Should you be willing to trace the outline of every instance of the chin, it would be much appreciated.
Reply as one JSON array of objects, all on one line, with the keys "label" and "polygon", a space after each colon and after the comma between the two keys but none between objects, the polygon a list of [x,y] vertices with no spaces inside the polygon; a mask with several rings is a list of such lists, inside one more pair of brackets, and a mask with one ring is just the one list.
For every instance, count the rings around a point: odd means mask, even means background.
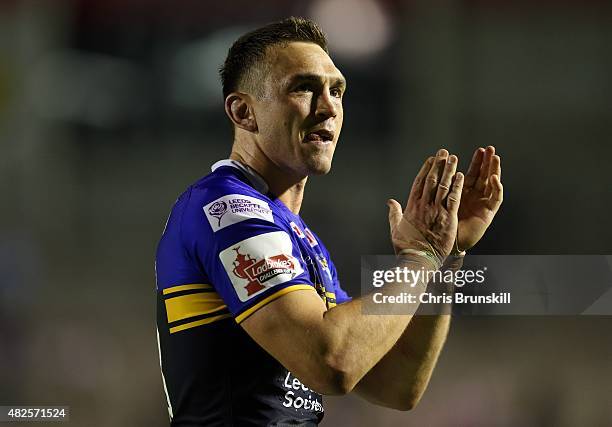
[{"label": "chin", "polygon": [[331,147],[331,149],[323,150],[317,150],[315,151],[311,150],[301,153],[301,163],[304,168],[304,174],[308,176],[326,175],[331,170],[332,162],[335,147]]},{"label": "chin", "polygon": [[310,172],[312,173],[308,174],[312,176],[317,176],[326,175],[331,170],[331,166],[327,168],[325,168],[317,169]]},{"label": "chin", "polygon": [[312,176],[323,175],[327,174],[331,170],[332,162],[332,158],[323,158],[317,157],[319,158],[311,158],[306,160],[305,164],[307,171],[307,175]]}]

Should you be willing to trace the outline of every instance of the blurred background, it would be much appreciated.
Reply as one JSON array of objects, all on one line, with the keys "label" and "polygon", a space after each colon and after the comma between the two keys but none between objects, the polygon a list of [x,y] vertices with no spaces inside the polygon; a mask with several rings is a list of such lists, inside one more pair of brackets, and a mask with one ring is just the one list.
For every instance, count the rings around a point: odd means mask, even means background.
[{"label": "blurred background", "polygon": [[[475,148],[493,144],[502,157],[505,200],[498,218],[475,252],[486,254],[612,254],[610,159],[612,155],[612,6],[609,2],[493,1],[466,0],[449,2],[370,0],[227,2],[136,0],[57,0],[53,2],[2,0],[0,4],[0,254],[0,405],[70,405],[72,426],[165,426],[168,419],[161,381],[155,333],[154,252],[174,198],[231,150],[231,130],[224,116],[218,70],[233,39],[249,29],[291,15],[314,17],[327,32],[334,61],[348,78],[344,126],[331,175],[310,179],[301,215],[326,243],[333,256],[345,288],[355,296],[359,291],[359,261],[362,254],[389,253],[386,198],[406,199],[411,182],[424,158],[443,146],[459,156],[464,171]],[[612,318],[591,316],[557,317],[456,317],[433,379],[419,407],[408,414],[379,408],[353,397],[327,398],[324,426],[612,426]]]}]

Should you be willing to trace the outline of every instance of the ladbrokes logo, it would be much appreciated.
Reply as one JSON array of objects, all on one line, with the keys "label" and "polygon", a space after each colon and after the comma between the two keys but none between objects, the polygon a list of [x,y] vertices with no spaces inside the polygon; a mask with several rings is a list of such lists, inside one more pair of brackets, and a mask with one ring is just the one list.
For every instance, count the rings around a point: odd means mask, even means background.
[{"label": "ladbrokes logo", "polygon": [[241,254],[238,247],[232,249],[236,251],[236,258],[234,265],[233,273],[238,277],[249,281],[245,287],[248,297],[265,288],[264,283],[277,276],[283,274],[293,274],[295,270],[294,265],[291,258],[284,254],[277,255],[257,261],[256,259],[247,254]]},{"label": "ladbrokes logo", "polygon": [[220,253],[219,257],[235,290],[238,297],[243,302],[272,287],[290,281],[304,272],[300,263],[292,254],[293,248],[291,238],[285,231],[266,233],[245,239],[230,246]]}]

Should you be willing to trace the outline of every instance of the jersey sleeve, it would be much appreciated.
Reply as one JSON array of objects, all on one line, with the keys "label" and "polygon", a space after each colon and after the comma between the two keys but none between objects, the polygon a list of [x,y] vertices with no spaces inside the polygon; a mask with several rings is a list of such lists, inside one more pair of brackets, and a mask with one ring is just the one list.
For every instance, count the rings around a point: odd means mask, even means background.
[{"label": "jersey sleeve", "polygon": [[182,222],[182,233],[183,243],[189,257],[198,264],[235,319],[239,323],[270,302],[292,291],[307,289],[313,289],[307,269],[302,258],[294,237],[284,219],[276,213],[270,203],[254,194],[223,194],[218,197],[204,197],[196,193],[191,197]]}]

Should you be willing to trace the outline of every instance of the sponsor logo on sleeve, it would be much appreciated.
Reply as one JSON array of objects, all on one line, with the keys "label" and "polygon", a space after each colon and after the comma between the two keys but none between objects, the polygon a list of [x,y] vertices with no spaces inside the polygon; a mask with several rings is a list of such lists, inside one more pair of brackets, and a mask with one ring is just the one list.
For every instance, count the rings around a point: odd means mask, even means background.
[{"label": "sponsor logo on sleeve", "polygon": [[270,222],[274,222],[272,212],[267,202],[253,197],[237,194],[230,194],[217,199],[203,207],[204,212],[214,232],[216,232],[226,227],[248,219],[262,219]]},{"label": "sponsor logo on sleeve", "polygon": [[244,302],[259,294],[265,290],[289,281],[304,272],[298,260],[292,256],[292,245],[290,236],[284,231],[277,232],[267,233],[252,237],[239,242],[222,251],[219,255],[221,261],[240,300]]}]

